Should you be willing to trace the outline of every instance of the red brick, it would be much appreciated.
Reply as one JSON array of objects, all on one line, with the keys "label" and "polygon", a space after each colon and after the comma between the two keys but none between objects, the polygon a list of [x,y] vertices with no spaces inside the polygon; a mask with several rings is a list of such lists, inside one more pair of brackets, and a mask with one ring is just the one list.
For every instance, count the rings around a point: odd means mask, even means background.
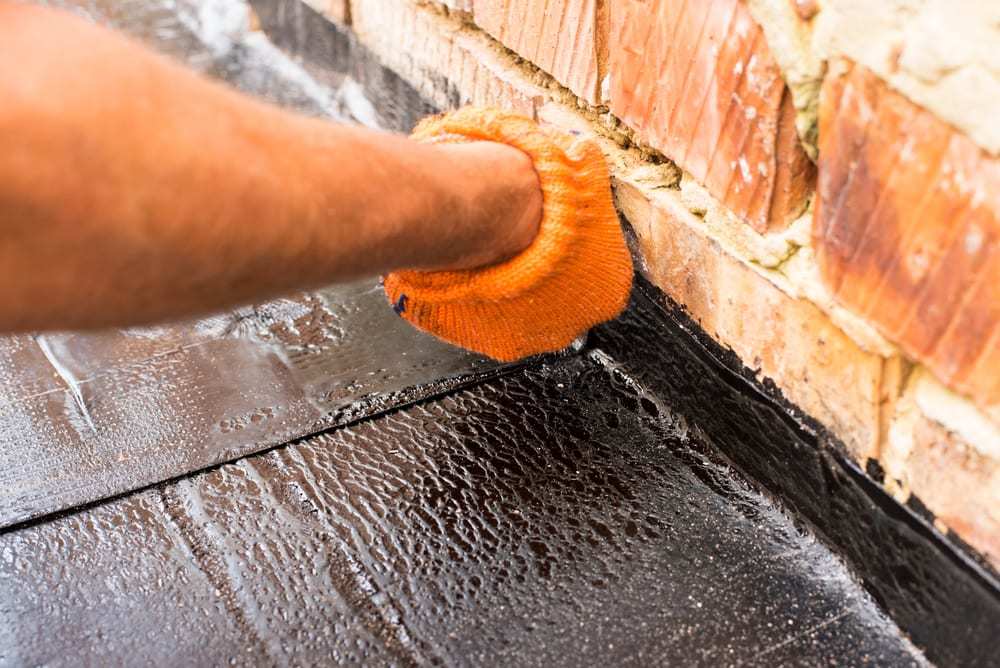
[{"label": "red brick", "polygon": [[1000,161],[986,154],[964,135],[891,89],[862,65],[841,64],[824,81],[820,112],[820,145],[818,201],[812,234],[823,278],[840,303],[868,319],[911,356],[923,362],[948,386],[972,397],[995,419],[1000,420]]},{"label": "red brick", "polygon": [[794,106],[778,66],[769,51],[763,33],[741,0],[621,0],[612,6],[609,66],[611,110],[637,132],[640,140],[661,151],[706,186],[713,195],[759,232],[782,228],[803,210],[814,178],[814,168],[797,141]]},{"label": "red brick", "polygon": [[607,0],[473,0],[475,22],[507,47],[548,73],[578,96],[595,105],[599,101],[601,80],[604,75],[608,26]]}]

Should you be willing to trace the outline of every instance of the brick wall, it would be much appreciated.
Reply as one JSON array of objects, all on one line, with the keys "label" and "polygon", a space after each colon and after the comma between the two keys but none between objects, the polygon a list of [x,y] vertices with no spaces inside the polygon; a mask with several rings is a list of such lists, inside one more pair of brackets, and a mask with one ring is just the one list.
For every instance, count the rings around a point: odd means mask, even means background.
[{"label": "brick wall", "polygon": [[313,0],[329,17],[351,26],[363,44],[443,109],[471,102],[509,107],[547,123],[590,134],[609,156],[618,206],[640,240],[642,271],[714,337],[824,427],[863,466],[878,461],[888,489],[903,501],[915,496],[936,516],[938,529],[951,530],[1000,566],[1000,137],[995,115],[1000,105],[1000,5],[972,0],[899,0],[890,4],[853,0],[509,0]]}]

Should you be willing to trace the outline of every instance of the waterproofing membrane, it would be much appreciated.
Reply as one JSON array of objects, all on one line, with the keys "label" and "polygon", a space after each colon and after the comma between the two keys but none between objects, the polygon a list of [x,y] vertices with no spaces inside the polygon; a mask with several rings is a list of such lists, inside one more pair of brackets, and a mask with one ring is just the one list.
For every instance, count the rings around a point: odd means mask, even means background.
[{"label": "waterproofing membrane", "polygon": [[192,322],[102,333],[61,333],[0,338],[0,527],[118,494],[239,457],[436,392],[491,369],[494,364],[418,333],[391,311],[378,284],[367,282],[274,302]]},{"label": "waterproofing membrane", "polygon": [[707,457],[697,429],[596,352],[521,368],[436,399],[77,512],[0,534],[0,664],[27,665],[431,665],[540,666],[927,665],[836,556],[726,466]]}]

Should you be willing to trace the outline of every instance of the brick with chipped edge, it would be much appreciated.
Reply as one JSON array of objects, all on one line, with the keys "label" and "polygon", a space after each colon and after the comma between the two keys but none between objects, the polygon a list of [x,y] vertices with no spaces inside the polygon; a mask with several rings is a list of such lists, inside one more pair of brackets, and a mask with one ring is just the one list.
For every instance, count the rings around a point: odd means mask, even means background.
[{"label": "brick with chipped edge", "polygon": [[782,228],[803,211],[814,180],[814,169],[799,142],[795,126],[795,106],[762,32],[741,0],[622,0],[612,5],[609,47],[610,110],[637,132],[639,139],[661,151],[708,188],[711,193],[758,232]]}]

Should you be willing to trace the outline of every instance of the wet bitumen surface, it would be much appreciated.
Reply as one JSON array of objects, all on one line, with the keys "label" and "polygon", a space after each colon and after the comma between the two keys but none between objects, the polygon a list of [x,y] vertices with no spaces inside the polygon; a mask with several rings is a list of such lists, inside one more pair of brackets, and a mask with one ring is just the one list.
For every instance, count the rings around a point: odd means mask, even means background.
[{"label": "wet bitumen surface", "polygon": [[[752,429],[719,428],[716,413],[739,410],[743,390],[705,388],[718,380],[667,331],[657,304],[638,290],[624,319],[596,331],[583,349],[505,367],[435,342],[396,319],[373,282],[298,296],[202,320],[139,330],[9,338],[0,343],[0,521],[0,665],[297,665],[330,663],[378,665],[924,665],[924,657],[813,525],[808,505],[790,508],[771,499],[730,463],[741,447],[764,449],[799,428],[753,408]],[[339,89],[314,79],[244,25],[239,2],[81,2],[68,3],[92,18],[116,25],[215,76],[303,112],[365,119],[368,109],[345,80]],[[952,607],[973,648],[992,620],[988,600],[973,618]],[[989,665],[989,654],[956,651],[946,663]],[[941,580],[968,600],[977,600],[968,576]],[[916,611],[931,614],[950,600],[938,591]],[[765,477],[782,462],[764,455],[759,473]],[[892,566],[901,580],[919,579],[898,562]]]},{"label": "wet bitumen surface", "polygon": [[0,536],[0,660],[12,664],[74,665],[77,661],[208,665],[228,662],[261,664],[320,663],[491,665],[826,665],[920,665],[922,659],[829,551],[721,464],[711,462],[691,447],[692,431],[683,420],[596,356],[580,356],[520,369],[455,393],[171,483]]},{"label": "wet bitumen surface", "polygon": [[126,492],[264,449],[476,380],[498,368],[497,364],[415,332],[392,312],[377,281],[370,281],[301,295],[190,322],[99,333],[51,333],[0,338],[0,528]]}]

